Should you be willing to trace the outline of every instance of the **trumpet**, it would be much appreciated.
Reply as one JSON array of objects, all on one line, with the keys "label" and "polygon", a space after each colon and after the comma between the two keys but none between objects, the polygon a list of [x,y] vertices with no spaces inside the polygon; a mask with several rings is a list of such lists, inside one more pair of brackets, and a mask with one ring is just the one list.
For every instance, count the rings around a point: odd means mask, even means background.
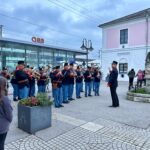
[{"label": "trumpet", "polygon": [[38,81],[40,79],[41,75],[40,73],[34,70],[32,73],[32,74]]}]

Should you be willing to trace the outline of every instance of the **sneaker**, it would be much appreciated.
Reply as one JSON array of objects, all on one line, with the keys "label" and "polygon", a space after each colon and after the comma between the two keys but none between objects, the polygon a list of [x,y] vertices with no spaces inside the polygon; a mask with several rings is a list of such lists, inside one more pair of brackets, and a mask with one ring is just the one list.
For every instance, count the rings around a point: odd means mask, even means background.
[{"label": "sneaker", "polygon": [[59,105],[59,107],[65,107],[63,105]]}]

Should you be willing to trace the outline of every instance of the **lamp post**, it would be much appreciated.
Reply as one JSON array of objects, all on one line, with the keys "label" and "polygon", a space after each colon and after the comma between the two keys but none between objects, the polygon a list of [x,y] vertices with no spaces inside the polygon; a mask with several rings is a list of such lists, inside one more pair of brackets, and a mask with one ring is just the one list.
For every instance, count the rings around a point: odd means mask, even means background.
[{"label": "lamp post", "polygon": [[82,50],[86,50],[87,53],[86,58],[86,63],[88,67],[88,55],[89,51],[90,51],[94,50],[92,46],[92,41],[91,40],[87,40],[85,37],[82,42],[81,50],[82,48]]}]

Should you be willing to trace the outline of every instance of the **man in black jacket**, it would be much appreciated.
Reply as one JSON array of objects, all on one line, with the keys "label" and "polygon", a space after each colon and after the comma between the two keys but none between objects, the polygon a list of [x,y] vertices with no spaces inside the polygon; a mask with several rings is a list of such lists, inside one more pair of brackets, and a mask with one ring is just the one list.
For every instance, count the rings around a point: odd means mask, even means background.
[{"label": "man in black jacket", "polygon": [[87,69],[84,74],[85,88],[85,97],[89,96],[93,96],[91,94],[91,87],[92,81],[91,83],[92,80],[91,67],[88,66]]},{"label": "man in black jacket", "polygon": [[118,73],[117,66],[118,62],[114,61],[113,60],[112,67],[112,71],[110,71],[110,75],[108,85],[110,88],[112,100],[112,106],[109,107],[119,107],[119,101],[118,96],[116,91],[118,86],[118,80],[117,82],[118,77]]}]

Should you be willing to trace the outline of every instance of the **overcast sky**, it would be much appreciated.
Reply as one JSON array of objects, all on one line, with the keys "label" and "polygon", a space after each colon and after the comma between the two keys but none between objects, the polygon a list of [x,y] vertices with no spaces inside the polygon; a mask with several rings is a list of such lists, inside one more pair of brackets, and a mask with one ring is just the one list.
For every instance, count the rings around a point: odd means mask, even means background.
[{"label": "overcast sky", "polygon": [[[150,0],[0,0],[0,24],[4,25],[4,37],[14,38],[24,40],[31,41],[31,36],[36,36],[44,38],[46,43],[51,45],[55,45],[70,48],[79,49],[81,45],[82,39],[85,38],[92,40],[93,44],[94,50],[90,56],[94,58],[98,56],[98,51],[101,47],[101,29],[97,27],[99,24],[130,14],[150,7]],[[29,23],[26,23],[20,20],[24,20]]]}]

